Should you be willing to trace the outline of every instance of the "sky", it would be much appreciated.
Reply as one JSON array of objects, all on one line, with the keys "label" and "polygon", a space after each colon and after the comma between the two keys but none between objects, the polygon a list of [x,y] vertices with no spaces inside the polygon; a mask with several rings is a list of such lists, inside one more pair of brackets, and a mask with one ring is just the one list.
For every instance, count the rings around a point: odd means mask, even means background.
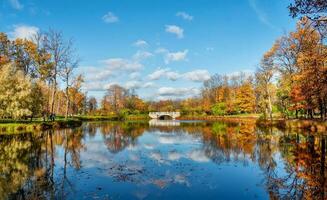
[{"label": "sky", "polygon": [[218,73],[229,75],[241,72],[253,73],[258,65],[263,54],[270,49],[276,39],[289,31],[294,30],[296,21],[289,16],[288,10],[289,0],[96,0],[92,1],[76,0],[0,0],[0,31],[8,34],[11,39],[19,38],[28,38],[34,33],[51,29],[62,31],[66,39],[72,38],[78,55],[80,59],[80,65],[76,73],[82,73],[85,78],[84,89],[89,95],[100,99],[111,84],[118,84],[133,90],[143,98],[150,100],[175,99],[185,98],[198,95],[204,81],[209,79],[211,75]]}]

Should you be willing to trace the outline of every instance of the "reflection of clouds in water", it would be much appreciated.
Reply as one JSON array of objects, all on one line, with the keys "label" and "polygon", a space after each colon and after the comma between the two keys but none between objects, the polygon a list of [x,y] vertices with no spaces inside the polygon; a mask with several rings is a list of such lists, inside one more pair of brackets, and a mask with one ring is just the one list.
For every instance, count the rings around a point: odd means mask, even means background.
[{"label": "reflection of clouds in water", "polygon": [[137,191],[133,192],[133,193],[136,198],[141,200],[144,199],[148,196],[149,192],[147,192],[143,190],[141,190]]},{"label": "reflection of clouds in water", "polygon": [[103,142],[97,141],[89,141],[86,145],[86,150],[82,152],[83,162],[82,161],[84,169],[85,168],[89,168],[96,167],[100,165],[107,165],[112,163],[112,155],[109,153],[105,147],[101,148],[101,146],[105,146],[103,144]]},{"label": "reflection of clouds in water", "polygon": [[172,135],[163,135],[159,136],[158,141],[159,143],[164,144],[195,144],[199,142],[199,140],[198,140],[193,137],[189,135],[186,135],[174,134]]},{"label": "reflection of clouds in water", "polygon": [[210,160],[205,154],[205,152],[201,149],[196,149],[198,150],[193,150],[189,152],[185,153],[181,153],[176,151],[176,150],[168,152],[167,159],[171,161],[177,161],[182,158],[186,158],[192,160],[196,162],[209,162]]},{"label": "reflection of clouds in water", "polygon": [[178,174],[174,176],[174,183],[176,183],[188,186],[189,188],[190,184],[187,179],[186,176],[179,174]]},{"label": "reflection of clouds in water", "polygon": [[154,149],[154,145],[150,144],[144,144],[144,148],[150,150]]},{"label": "reflection of clouds in water", "polygon": [[163,157],[160,152],[151,152],[149,155],[150,158],[156,161],[161,164],[164,164],[165,163],[165,159],[164,161]]},{"label": "reflection of clouds in water", "polygon": [[168,160],[174,161],[178,160],[183,157],[183,155],[175,151],[170,151],[168,154]]},{"label": "reflection of clouds in water", "polygon": [[204,151],[199,149],[197,150],[193,150],[187,154],[189,159],[190,159],[197,162],[208,162],[210,161],[208,157],[206,156]]},{"label": "reflection of clouds in water", "polygon": [[130,154],[129,156],[130,160],[135,161],[139,161],[140,160],[139,156],[134,154]]},{"label": "reflection of clouds in water", "polygon": [[133,144],[129,144],[126,148],[127,150],[132,151],[137,151],[138,149],[138,147],[137,146]]}]

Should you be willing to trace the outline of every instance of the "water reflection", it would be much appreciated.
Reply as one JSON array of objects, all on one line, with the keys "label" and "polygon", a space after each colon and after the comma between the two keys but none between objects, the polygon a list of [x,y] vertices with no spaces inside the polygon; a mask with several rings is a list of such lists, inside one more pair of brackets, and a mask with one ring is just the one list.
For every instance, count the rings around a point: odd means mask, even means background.
[{"label": "water reflection", "polygon": [[180,126],[180,121],[176,120],[164,120],[152,119],[149,121],[149,125],[152,126]]},{"label": "water reflection", "polygon": [[200,198],[213,199],[219,197],[226,199],[326,199],[326,136],[307,133],[295,133],[273,129],[265,130],[257,128],[254,123],[192,122],[181,122],[179,126],[150,126],[148,122],[133,122],[129,123],[88,123],[77,129],[29,133],[18,135],[0,135],[0,199],[72,199],[89,198],[132,199],[183,198],[196,199]]}]

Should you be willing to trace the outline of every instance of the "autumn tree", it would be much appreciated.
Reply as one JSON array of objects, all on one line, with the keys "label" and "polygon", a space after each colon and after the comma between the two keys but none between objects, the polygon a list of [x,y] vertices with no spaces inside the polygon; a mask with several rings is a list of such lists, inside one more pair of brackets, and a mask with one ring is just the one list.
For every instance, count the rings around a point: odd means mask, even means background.
[{"label": "autumn tree", "polygon": [[55,100],[58,84],[58,77],[62,70],[63,66],[65,66],[67,57],[69,56],[72,50],[72,44],[71,40],[67,42],[64,38],[61,32],[59,32],[51,29],[46,33],[43,35],[45,44],[44,45],[46,49],[50,54],[51,55],[51,59],[52,67],[50,71],[50,78],[52,86],[52,94],[50,106],[50,113],[54,113]]},{"label": "autumn tree", "polygon": [[74,114],[80,114],[84,111],[86,99],[86,95],[82,92],[82,85],[84,82],[84,78],[82,75],[78,75],[75,77],[71,77],[73,78],[71,86],[70,85],[68,93],[69,103],[69,108],[71,108],[71,112]]},{"label": "autumn tree", "polygon": [[294,0],[294,2],[290,4],[288,8],[289,8],[290,14],[293,18],[300,17],[306,17],[312,21],[313,21],[315,26],[319,26],[325,29],[326,31],[327,19],[327,15],[326,17],[327,9],[327,2],[324,0]]},{"label": "autumn tree", "polygon": [[26,116],[30,116],[32,113],[31,105],[33,105],[32,97],[32,84],[29,77],[24,75],[24,72],[21,70],[17,70],[13,64],[7,64],[2,66],[0,73],[0,117],[11,118],[11,117],[15,119],[21,118]]},{"label": "autumn tree", "polygon": [[239,88],[238,90],[236,99],[238,108],[241,113],[253,113],[255,108],[255,99],[254,86],[253,86],[251,78],[250,78],[244,82]]},{"label": "autumn tree", "polygon": [[73,52],[67,52],[63,62],[62,69],[60,73],[62,79],[65,84],[65,88],[66,104],[65,119],[67,119],[69,110],[70,103],[70,99],[69,88],[72,86],[73,82],[73,75],[74,69],[78,67],[78,61],[73,54]]},{"label": "autumn tree", "polygon": [[11,43],[11,42],[6,34],[0,32],[0,67],[5,64],[7,64],[10,60]]},{"label": "autumn tree", "polygon": [[[116,84],[115,85],[111,85],[107,90],[105,97],[104,95],[104,99],[103,103],[109,102],[108,103],[111,108],[112,108],[115,113],[117,113],[122,109],[124,108],[124,104],[127,96],[128,96],[128,91],[124,88]],[[105,104],[104,106],[106,106]]]},{"label": "autumn tree", "polygon": [[87,109],[89,113],[94,113],[97,109],[98,106],[97,101],[95,97],[89,97],[87,101]]},{"label": "autumn tree", "polygon": [[266,52],[262,59],[260,66],[257,70],[256,75],[255,73],[256,79],[256,89],[259,94],[258,101],[258,103],[263,110],[266,118],[268,115],[270,119],[272,122],[272,116],[273,96],[272,92],[273,82],[272,84],[275,69],[273,57],[276,49],[274,47],[267,52]]}]

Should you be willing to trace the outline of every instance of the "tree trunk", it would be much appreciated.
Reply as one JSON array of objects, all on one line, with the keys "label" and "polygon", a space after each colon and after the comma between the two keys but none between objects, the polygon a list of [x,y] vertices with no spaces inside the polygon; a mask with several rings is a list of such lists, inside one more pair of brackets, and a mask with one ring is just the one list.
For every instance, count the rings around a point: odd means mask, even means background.
[{"label": "tree trunk", "polygon": [[321,158],[320,167],[320,173],[321,181],[320,179],[321,186],[320,184],[321,195],[321,199],[324,199],[325,197],[325,184],[326,180],[325,175],[325,164],[326,148],[326,144],[324,136],[321,140],[321,156],[320,160]]},{"label": "tree trunk", "polygon": [[66,107],[65,118],[67,121],[69,109],[70,100],[69,102],[69,93],[68,82],[67,80],[66,93]]},{"label": "tree trunk", "polygon": [[273,118],[272,115],[272,106],[270,94],[269,90],[267,87],[267,92],[268,96],[267,94],[268,98],[268,106],[269,116],[272,123]]},{"label": "tree trunk", "polygon": [[52,91],[52,95],[51,108],[51,112],[53,115],[54,111],[54,106],[55,102],[56,90],[57,88],[56,87],[57,83],[56,78],[54,78]]}]

